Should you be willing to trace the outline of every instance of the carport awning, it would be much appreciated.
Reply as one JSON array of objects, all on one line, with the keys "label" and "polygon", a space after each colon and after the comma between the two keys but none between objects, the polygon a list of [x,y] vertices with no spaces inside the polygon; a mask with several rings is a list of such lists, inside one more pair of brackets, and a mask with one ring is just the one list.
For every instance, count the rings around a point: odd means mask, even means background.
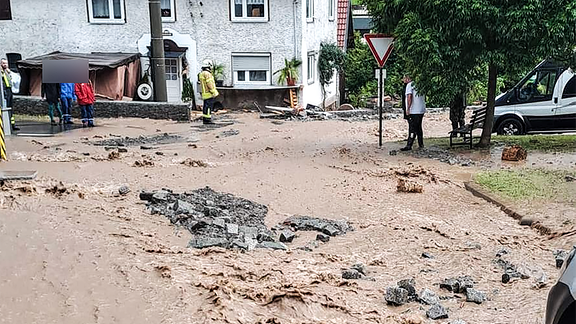
[{"label": "carport awning", "polygon": [[120,66],[126,65],[141,58],[139,53],[102,53],[98,52],[86,53],[66,53],[57,51],[51,53],[22,60],[16,62],[19,69],[42,69],[42,60],[58,60],[81,59],[88,60],[90,70],[99,70],[105,68],[109,68],[114,69]]}]

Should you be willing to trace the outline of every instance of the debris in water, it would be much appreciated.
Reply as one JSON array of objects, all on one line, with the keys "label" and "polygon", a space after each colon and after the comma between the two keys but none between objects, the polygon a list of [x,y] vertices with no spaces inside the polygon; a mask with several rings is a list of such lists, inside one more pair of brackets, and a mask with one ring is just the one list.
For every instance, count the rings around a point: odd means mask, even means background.
[{"label": "debris in water", "polygon": [[154,166],[154,163],[151,161],[147,159],[143,159],[142,161],[136,160],[133,165],[135,167],[145,167]]},{"label": "debris in water", "polygon": [[397,190],[398,192],[417,193],[422,193],[423,191],[423,186],[420,184],[416,182],[406,179],[399,178],[397,184]]},{"label": "debris in water", "polygon": [[189,158],[188,158],[181,162],[181,164],[192,167],[206,167],[209,165],[205,162],[200,160],[196,160]]},{"label": "debris in water", "polygon": [[130,146],[158,144],[171,144],[183,140],[181,136],[166,133],[157,135],[149,136],[141,136],[134,138],[129,137],[109,139],[99,141],[89,142],[88,144],[99,146]]},{"label": "debris in water", "polygon": [[505,161],[521,161],[526,160],[527,156],[527,152],[525,149],[518,145],[514,145],[510,147],[505,147],[502,152],[502,156],[501,159]]}]

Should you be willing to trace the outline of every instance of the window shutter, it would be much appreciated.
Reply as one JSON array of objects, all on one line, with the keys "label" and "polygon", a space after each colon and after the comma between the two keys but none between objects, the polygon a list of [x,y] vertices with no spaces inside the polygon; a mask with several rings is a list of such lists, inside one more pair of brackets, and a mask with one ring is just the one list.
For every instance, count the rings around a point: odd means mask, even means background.
[{"label": "window shutter", "polygon": [[11,20],[12,18],[11,13],[11,9],[10,0],[0,0],[0,20]]},{"label": "window shutter", "polygon": [[233,56],[233,71],[268,71],[270,68],[270,56]]}]

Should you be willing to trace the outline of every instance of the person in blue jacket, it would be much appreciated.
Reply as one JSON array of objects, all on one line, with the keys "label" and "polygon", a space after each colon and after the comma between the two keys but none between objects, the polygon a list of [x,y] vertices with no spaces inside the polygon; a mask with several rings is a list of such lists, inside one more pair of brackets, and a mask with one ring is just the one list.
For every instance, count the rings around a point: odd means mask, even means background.
[{"label": "person in blue jacket", "polygon": [[75,93],[75,83],[61,83],[61,92],[62,114],[65,124],[72,124],[72,117],[71,113],[73,102],[77,100]]}]

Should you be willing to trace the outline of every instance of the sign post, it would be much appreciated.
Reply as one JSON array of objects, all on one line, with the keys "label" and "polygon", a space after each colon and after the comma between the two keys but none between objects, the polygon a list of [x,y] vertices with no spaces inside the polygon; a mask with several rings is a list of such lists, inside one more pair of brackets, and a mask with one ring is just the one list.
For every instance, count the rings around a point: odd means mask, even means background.
[{"label": "sign post", "polygon": [[366,34],[365,37],[371,51],[378,63],[380,69],[379,70],[378,82],[379,84],[378,88],[379,96],[378,94],[379,117],[379,146],[382,147],[382,133],[383,127],[382,123],[383,111],[384,83],[384,65],[392,51],[394,39],[391,36],[383,34]]}]

